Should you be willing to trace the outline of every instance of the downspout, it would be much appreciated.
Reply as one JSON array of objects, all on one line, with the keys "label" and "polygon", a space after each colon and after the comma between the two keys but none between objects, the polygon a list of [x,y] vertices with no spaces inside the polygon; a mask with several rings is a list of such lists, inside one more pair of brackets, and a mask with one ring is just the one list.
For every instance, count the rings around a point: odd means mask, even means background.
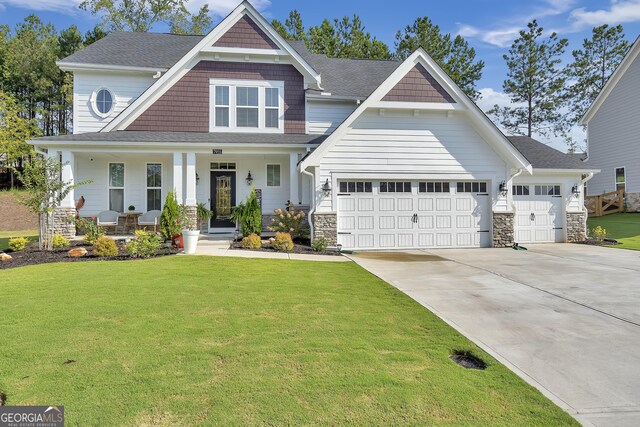
[{"label": "downspout", "polygon": [[584,186],[587,182],[593,178],[594,174],[593,172],[590,172],[586,174],[586,175],[581,181],[581,190],[583,198],[583,206],[584,218],[585,224],[584,222],[585,232],[587,229],[587,224],[586,224],[588,217],[588,210],[585,205],[585,200],[586,194],[584,194]]},{"label": "downspout", "polygon": [[314,239],[314,228],[312,215],[315,210],[315,174],[310,173],[306,169],[304,170],[301,169],[301,172],[311,177],[311,184],[310,201],[311,207],[310,205],[309,215],[310,237],[311,241],[315,240]]},{"label": "downspout", "polygon": [[[519,168],[514,174],[510,175],[508,183],[509,182],[511,182],[512,183],[514,178],[522,174],[524,170],[525,169]],[[512,199],[511,206],[512,210],[515,210],[515,205],[513,200],[513,196],[512,194]]]}]

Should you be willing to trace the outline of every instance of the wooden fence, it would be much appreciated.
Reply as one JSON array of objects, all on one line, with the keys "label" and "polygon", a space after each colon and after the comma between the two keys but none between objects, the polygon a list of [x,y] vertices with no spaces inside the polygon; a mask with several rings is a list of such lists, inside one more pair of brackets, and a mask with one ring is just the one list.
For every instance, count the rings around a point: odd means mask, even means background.
[{"label": "wooden fence", "polygon": [[585,206],[587,209],[590,217],[596,217],[621,212],[624,210],[624,190],[620,190],[595,196],[585,196]]}]

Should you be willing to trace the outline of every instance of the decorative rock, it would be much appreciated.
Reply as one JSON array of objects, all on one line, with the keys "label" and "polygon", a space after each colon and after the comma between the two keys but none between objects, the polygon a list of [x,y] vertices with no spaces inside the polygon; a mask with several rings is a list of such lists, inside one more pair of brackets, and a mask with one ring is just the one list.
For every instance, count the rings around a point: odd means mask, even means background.
[{"label": "decorative rock", "polygon": [[11,260],[12,258],[13,257],[3,252],[0,252],[0,259],[2,262],[6,262]]},{"label": "decorative rock", "polygon": [[87,255],[88,251],[85,248],[81,247],[79,248],[75,248],[68,251],[68,255],[71,257],[81,257]]}]

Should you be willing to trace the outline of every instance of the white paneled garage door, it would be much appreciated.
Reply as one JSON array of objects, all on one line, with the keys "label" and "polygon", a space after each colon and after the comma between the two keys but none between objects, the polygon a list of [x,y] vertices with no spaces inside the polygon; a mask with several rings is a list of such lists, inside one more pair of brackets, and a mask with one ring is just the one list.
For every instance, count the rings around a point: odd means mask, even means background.
[{"label": "white paneled garage door", "polygon": [[345,249],[396,249],[419,248],[483,247],[490,247],[490,197],[487,192],[487,182],[385,181],[339,181],[338,206],[338,242]]},{"label": "white paneled garage door", "polygon": [[515,242],[520,243],[535,243],[558,242],[563,241],[563,221],[562,198],[559,185],[514,185],[512,189],[516,211],[515,216]]}]

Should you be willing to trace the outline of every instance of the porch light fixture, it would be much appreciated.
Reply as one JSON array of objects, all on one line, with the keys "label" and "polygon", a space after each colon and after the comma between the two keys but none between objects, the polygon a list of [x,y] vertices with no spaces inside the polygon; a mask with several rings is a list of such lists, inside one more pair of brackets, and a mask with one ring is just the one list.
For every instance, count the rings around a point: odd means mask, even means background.
[{"label": "porch light fixture", "polygon": [[579,187],[578,184],[574,184],[572,188],[572,194],[576,197],[578,197],[580,193]]},{"label": "porch light fixture", "polygon": [[508,192],[508,188],[506,182],[504,181],[502,181],[499,186],[499,191],[502,196],[506,196]]},{"label": "porch light fixture", "polygon": [[331,192],[331,187],[328,178],[327,178],[325,182],[322,186],[322,190],[325,196],[329,196]]},{"label": "porch light fixture", "polygon": [[196,175],[196,185],[198,185],[200,181],[200,178],[197,172]]},{"label": "porch light fixture", "polygon": [[246,176],[246,181],[247,185],[251,186],[253,182],[253,178],[250,171],[249,170],[247,177]]},{"label": "porch light fixture", "polygon": [[337,251],[340,252],[341,252],[342,248],[342,244],[338,243],[337,246]]}]

